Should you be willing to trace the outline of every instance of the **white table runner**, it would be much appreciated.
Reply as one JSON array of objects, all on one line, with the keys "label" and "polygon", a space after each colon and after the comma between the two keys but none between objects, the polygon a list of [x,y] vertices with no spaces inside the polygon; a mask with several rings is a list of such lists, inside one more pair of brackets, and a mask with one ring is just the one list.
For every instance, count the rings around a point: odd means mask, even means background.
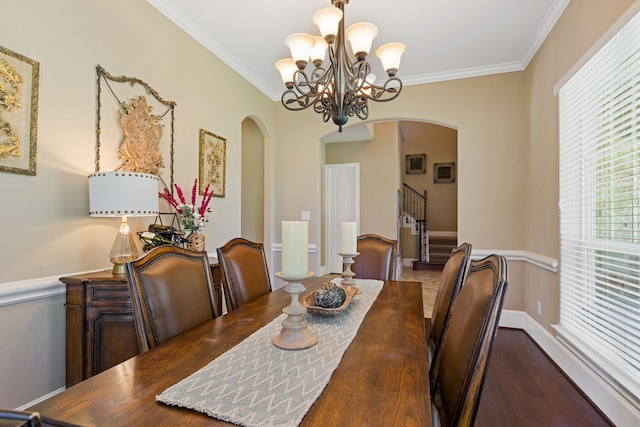
[{"label": "white table runner", "polygon": [[343,314],[333,317],[324,318],[307,314],[309,329],[318,339],[316,346],[303,350],[284,350],[274,346],[271,341],[281,329],[281,322],[287,315],[282,314],[272,321],[195,373],[164,391],[156,400],[165,404],[193,409],[221,420],[248,427],[257,426],[297,426],[328,383],[333,372],[337,367],[344,353],[354,338],[365,315],[382,288],[383,282],[378,280],[356,280],[359,291]]}]

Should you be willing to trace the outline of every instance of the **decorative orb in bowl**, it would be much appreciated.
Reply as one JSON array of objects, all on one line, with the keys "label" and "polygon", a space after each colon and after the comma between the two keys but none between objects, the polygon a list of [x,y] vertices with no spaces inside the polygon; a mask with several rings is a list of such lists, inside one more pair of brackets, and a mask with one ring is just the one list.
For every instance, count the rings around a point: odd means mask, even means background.
[{"label": "decorative orb in bowl", "polygon": [[[336,316],[343,312],[348,306],[355,295],[358,293],[359,289],[355,286],[348,286],[336,285],[332,283],[325,283],[323,287],[305,296],[301,301],[301,305],[305,307],[308,313],[323,317],[331,317]],[[323,307],[316,305],[316,301],[321,302],[329,302],[329,305],[334,305],[333,295],[324,296],[328,293],[334,293],[329,289],[334,287],[341,290],[335,293],[339,294],[343,293],[340,291],[344,290],[345,297],[342,303],[336,307]],[[322,298],[317,298],[317,294],[321,294]]]}]

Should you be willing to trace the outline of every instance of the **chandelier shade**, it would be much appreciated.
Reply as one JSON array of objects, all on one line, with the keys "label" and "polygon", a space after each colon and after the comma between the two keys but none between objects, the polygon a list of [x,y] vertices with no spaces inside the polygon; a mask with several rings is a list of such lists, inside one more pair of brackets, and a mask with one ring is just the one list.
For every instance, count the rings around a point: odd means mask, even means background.
[{"label": "chandelier shade", "polygon": [[392,42],[379,47],[376,51],[376,56],[381,60],[384,70],[390,75],[395,75],[399,67],[400,63],[401,57],[405,50],[405,45],[401,43],[396,42]]},{"label": "chandelier shade", "polygon": [[373,24],[365,22],[361,22],[352,25],[346,30],[345,35],[352,47],[352,52],[357,59],[364,59],[369,52],[374,38],[378,35],[378,28]]},{"label": "chandelier shade", "polygon": [[[376,55],[381,61],[388,78],[380,85],[376,85],[376,77],[371,72],[371,65],[366,61],[373,42],[378,33],[378,29],[374,24],[363,22],[356,23],[344,30],[344,6],[350,0],[332,0],[332,6],[321,9],[313,15],[313,22],[319,27],[321,37],[297,32],[284,39],[291,52],[291,58],[283,59],[276,62],[276,66],[286,87],[280,100],[286,109],[298,111],[312,107],[315,112],[321,114],[324,123],[330,119],[338,126],[340,133],[350,117],[356,116],[362,120],[368,119],[368,101],[385,102],[393,100],[399,96],[402,88],[402,81],[396,76],[405,47],[402,43],[388,43],[376,49]],[[313,70],[306,71],[309,60],[313,63]],[[348,52],[345,45],[348,40],[352,52]],[[324,62],[328,51],[328,62]]]},{"label": "chandelier shade", "polygon": [[318,26],[321,34],[323,38],[334,38],[337,34],[340,22],[343,18],[343,10],[336,7],[328,7],[322,9],[315,13],[312,19],[314,23]]}]

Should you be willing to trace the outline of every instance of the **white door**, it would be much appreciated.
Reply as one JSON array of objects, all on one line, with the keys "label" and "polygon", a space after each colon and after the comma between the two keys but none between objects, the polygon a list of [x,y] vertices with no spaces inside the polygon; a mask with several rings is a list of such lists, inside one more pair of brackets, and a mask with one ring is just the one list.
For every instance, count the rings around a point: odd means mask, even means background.
[{"label": "white door", "polygon": [[354,162],[347,164],[335,164],[325,165],[325,200],[327,225],[325,238],[327,243],[327,250],[326,257],[329,273],[342,273],[342,258],[337,254],[341,244],[341,222],[354,222],[359,223],[359,164]]}]

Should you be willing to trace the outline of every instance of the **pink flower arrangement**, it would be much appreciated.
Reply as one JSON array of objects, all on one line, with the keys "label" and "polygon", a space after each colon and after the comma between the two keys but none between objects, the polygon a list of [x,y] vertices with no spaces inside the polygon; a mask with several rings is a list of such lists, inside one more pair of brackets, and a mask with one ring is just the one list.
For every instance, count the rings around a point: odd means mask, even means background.
[{"label": "pink flower arrangement", "polygon": [[193,233],[200,233],[209,220],[207,214],[212,211],[208,207],[210,201],[213,196],[214,192],[209,190],[209,185],[206,186],[199,208],[196,209],[198,179],[196,178],[192,188],[190,204],[188,203],[182,190],[176,183],[174,186],[178,197],[177,201],[167,187],[159,195],[167,201],[176,211],[179,217],[184,230],[189,230]]}]

